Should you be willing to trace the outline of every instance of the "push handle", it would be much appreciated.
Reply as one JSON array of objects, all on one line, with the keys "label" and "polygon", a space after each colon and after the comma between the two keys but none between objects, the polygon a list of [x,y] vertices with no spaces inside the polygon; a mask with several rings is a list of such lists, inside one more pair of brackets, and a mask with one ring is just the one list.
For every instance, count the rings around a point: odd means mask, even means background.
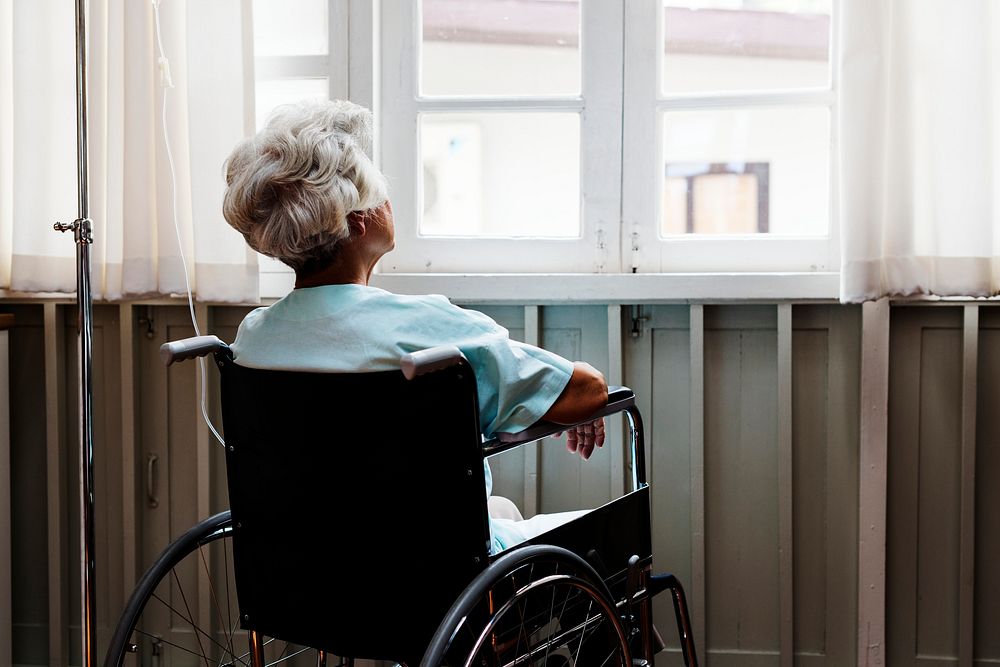
[{"label": "push handle", "polygon": [[405,377],[410,380],[427,373],[438,371],[461,363],[466,360],[463,354],[456,346],[445,345],[426,349],[404,355],[400,360],[400,367]]},{"label": "push handle", "polygon": [[229,346],[214,335],[203,335],[165,343],[160,348],[160,357],[165,366],[169,366],[174,363],[197,357],[202,357],[223,350],[228,350]]}]

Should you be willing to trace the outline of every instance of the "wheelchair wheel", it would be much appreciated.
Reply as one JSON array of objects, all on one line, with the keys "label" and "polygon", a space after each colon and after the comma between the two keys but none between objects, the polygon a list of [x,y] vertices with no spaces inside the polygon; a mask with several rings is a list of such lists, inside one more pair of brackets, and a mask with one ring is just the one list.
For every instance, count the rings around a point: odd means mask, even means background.
[{"label": "wheelchair wheel", "polygon": [[[111,640],[104,667],[135,665],[163,667],[240,665],[246,667],[250,665],[249,633],[240,629],[233,574],[231,513],[226,511],[203,521],[190,529],[171,544],[144,574],[131,596]],[[263,637],[266,665],[317,665],[317,650]]]},{"label": "wheelchair wheel", "polygon": [[607,587],[590,565],[574,554],[558,547],[539,545],[520,548],[496,560],[464,591],[443,620],[427,649],[420,667],[510,667],[531,665],[541,667],[631,667],[628,636]]}]

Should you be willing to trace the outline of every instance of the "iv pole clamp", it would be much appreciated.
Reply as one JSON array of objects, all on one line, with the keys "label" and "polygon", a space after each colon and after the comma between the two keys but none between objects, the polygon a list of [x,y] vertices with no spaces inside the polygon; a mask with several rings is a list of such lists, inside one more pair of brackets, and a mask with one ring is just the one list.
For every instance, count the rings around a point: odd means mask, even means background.
[{"label": "iv pole clamp", "polygon": [[82,667],[94,667],[96,663],[96,598],[94,464],[92,385],[92,354],[93,320],[91,274],[91,247],[93,243],[93,223],[89,216],[88,148],[87,125],[87,0],[75,0],[76,89],[78,216],[72,223],[56,222],[52,227],[59,232],[73,231],[76,245],[77,295],[77,325],[79,341],[79,432],[81,500],[80,506],[81,556],[81,585]]},{"label": "iv pole clamp", "polygon": [[53,224],[53,230],[61,232],[74,232],[74,239],[76,243],[84,243],[89,244],[93,243],[93,236],[92,221],[88,218],[82,218],[69,223],[57,222]]}]

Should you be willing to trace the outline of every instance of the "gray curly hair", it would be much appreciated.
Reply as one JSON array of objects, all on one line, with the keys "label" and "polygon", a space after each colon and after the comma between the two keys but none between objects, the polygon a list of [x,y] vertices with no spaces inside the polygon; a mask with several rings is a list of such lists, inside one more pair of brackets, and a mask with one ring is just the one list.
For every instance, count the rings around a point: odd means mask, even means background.
[{"label": "gray curly hair", "polygon": [[250,247],[262,254],[276,258],[301,273],[309,273],[335,259],[338,244],[351,234],[347,219],[349,213],[377,208],[388,200],[386,180],[371,160],[373,129],[373,117],[368,109],[346,101],[302,102],[279,107],[257,135],[241,142],[232,152],[226,162],[226,188],[222,212],[228,223],[243,235]]}]

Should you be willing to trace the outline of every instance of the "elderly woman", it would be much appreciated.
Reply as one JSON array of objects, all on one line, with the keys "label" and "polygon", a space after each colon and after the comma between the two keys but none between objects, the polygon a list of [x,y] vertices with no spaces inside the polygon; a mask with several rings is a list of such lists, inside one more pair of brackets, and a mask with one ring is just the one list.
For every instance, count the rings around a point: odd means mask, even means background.
[{"label": "elderly woman", "polygon": [[[540,419],[569,424],[581,420],[607,402],[607,386],[602,375],[587,363],[571,362],[547,351],[509,339],[508,331],[481,313],[456,307],[442,296],[400,296],[368,285],[375,264],[394,247],[394,225],[385,179],[371,161],[373,119],[369,111],[347,101],[287,105],[276,112],[261,132],[237,146],[228,159],[224,216],[255,251],[276,258],[295,269],[295,290],[271,306],[253,311],[243,320],[232,348],[237,362],[247,367],[324,372],[368,372],[398,369],[401,355],[437,345],[454,344],[465,354],[475,371],[478,385],[480,419],[486,434],[520,431]],[[523,521],[511,503],[490,499],[493,552],[507,548],[575,517],[579,512],[540,515]],[[587,459],[604,442],[603,420],[569,430],[567,447]],[[487,497],[493,483],[487,466]]]}]

